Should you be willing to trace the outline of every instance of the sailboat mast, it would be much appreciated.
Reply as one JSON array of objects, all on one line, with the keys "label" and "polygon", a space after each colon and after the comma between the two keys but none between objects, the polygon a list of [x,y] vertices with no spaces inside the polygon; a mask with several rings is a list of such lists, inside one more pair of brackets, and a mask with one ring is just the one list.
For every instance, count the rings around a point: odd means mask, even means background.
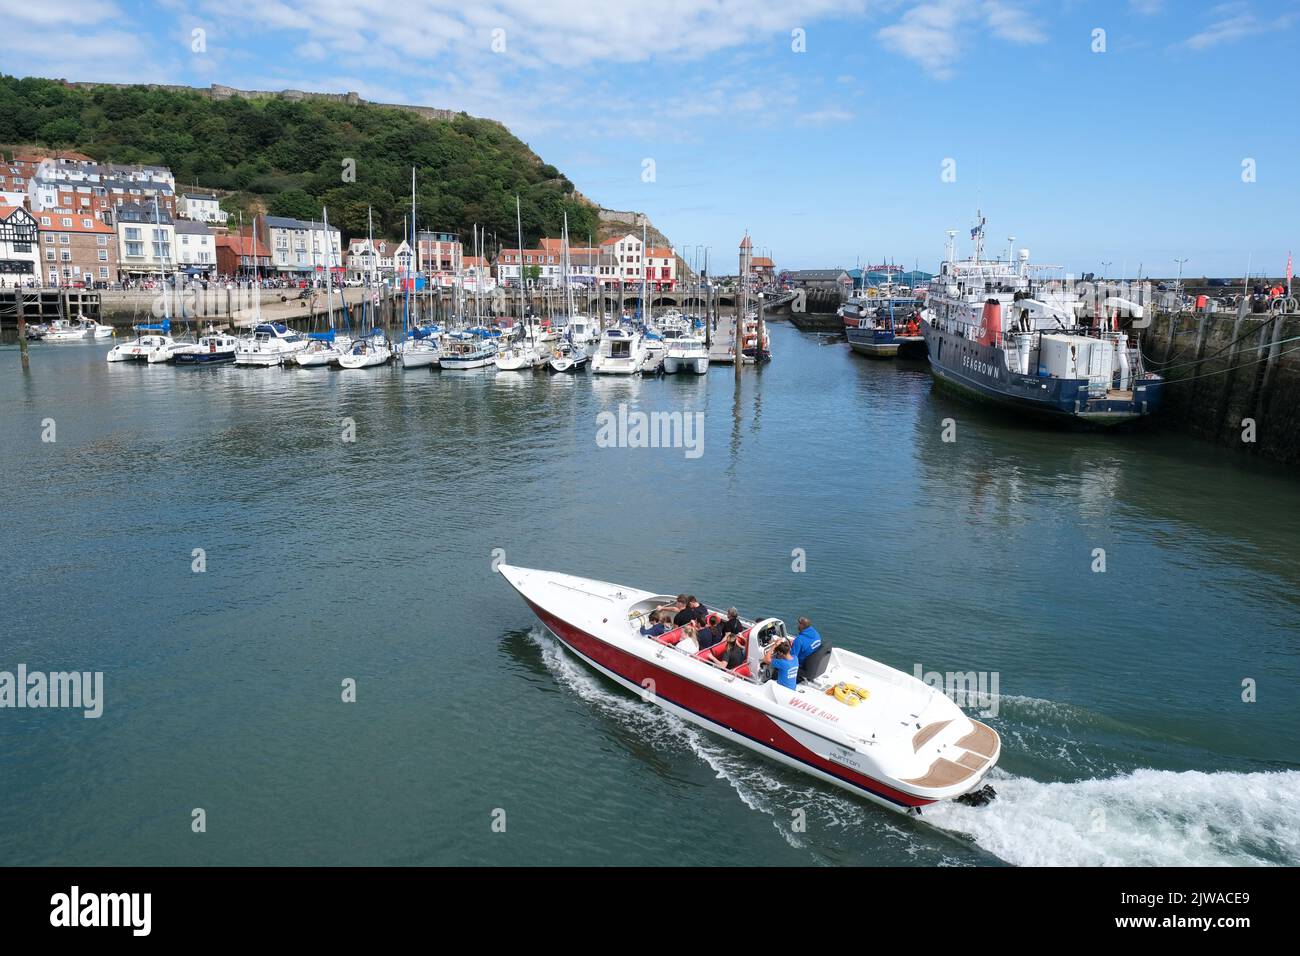
[{"label": "sailboat mast", "polygon": [[517,194],[516,200],[517,235],[518,241],[518,257],[517,261],[519,272],[519,296],[520,304],[519,321],[523,325],[525,307],[523,286],[524,280],[522,249],[522,231],[520,202]]},{"label": "sailboat mast", "polygon": [[[333,301],[334,285],[331,270],[331,248],[327,244],[324,256],[324,270],[327,287],[327,302],[329,311],[328,328],[331,332],[334,328],[334,310]],[[327,208],[323,207],[323,220],[324,228],[323,241],[328,244],[329,240],[329,229]],[[315,256],[315,244],[313,240],[313,260]]]}]

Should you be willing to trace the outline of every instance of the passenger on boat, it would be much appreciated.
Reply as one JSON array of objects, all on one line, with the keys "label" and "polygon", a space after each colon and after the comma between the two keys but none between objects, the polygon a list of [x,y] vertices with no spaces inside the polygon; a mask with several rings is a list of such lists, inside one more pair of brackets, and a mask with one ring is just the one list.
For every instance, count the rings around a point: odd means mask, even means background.
[{"label": "passenger on boat", "polygon": [[919,328],[915,316],[914,316],[909,319],[905,328],[905,335],[909,337],[914,337],[919,335]]},{"label": "passenger on boat", "polygon": [[797,683],[798,661],[791,653],[791,642],[787,639],[782,639],[769,649],[764,659],[771,669],[773,678],[780,684],[790,689],[796,689]]},{"label": "passenger on boat", "polygon": [[683,637],[679,640],[675,646],[679,649],[689,654],[697,653],[700,649],[700,643],[697,637],[697,630],[693,625],[688,624],[683,627]]},{"label": "passenger on boat", "polygon": [[672,625],[667,618],[666,612],[662,613],[655,611],[650,616],[650,626],[641,629],[642,635],[652,638],[658,637],[672,629]]},{"label": "passenger on boat", "polygon": [[746,661],[746,650],[739,642],[738,633],[734,631],[726,634],[726,645],[721,659],[711,657],[708,661],[713,666],[728,670],[732,670]]},{"label": "passenger on boat", "polygon": [[684,597],[684,601],[679,599],[682,603],[682,609],[674,616],[674,623],[679,626],[683,626],[688,623],[693,623],[698,627],[704,627],[707,623],[708,612],[693,595]]},{"label": "passenger on boat", "polygon": [[738,611],[734,606],[728,609],[726,618],[715,625],[715,630],[722,635],[727,636],[740,633],[743,629],[741,622],[738,616]]},{"label": "passenger on boat", "polygon": [[792,652],[799,666],[798,681],[812,680],[819,676],[824,667],[821,663],[821,659],[828,655],[830,649],[807,617],[801,617],[796,621],[799,630],[792,644]]}]

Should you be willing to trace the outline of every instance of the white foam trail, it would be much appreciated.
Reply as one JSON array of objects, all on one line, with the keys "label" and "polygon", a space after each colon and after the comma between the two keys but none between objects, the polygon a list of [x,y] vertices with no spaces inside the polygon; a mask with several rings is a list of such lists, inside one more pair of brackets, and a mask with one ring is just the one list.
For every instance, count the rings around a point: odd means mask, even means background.
[{"label": "white foam trail", "polygon": [[1300,864],[1300,771],[1242,773],[1226,772],[1179,772],[1145,769],[1114,777],[1066,783],[1046,783],[999,773],[992,781],[999,795],[990,806],[972,808],[950,803],[925,810],[925,821],[972,838],[978,845],[1012,864],[1050,866],[1202,866]]}]

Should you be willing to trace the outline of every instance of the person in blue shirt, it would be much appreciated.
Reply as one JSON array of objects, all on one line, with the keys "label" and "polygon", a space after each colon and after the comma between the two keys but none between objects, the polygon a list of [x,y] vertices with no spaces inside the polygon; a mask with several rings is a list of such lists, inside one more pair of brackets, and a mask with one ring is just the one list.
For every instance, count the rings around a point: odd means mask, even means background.
[{"label": "person in blue shirt", "polygon": [[773,646],[767,653],[765,660],[770,666],[773,678],[780,684],[790,689],[796,689],[797,681],[798,662],[791,652],[791,642],[787,639],[782,639]]},{"label": "person in blue shirt", "polygon": [[792,644],[792,652],[798,662],[802,665],[809,655],[818,650],[822,644],[822,639],[819,633],[812,625],[811,621],[805,617],[800,617],[797,622],[799,630]]}]

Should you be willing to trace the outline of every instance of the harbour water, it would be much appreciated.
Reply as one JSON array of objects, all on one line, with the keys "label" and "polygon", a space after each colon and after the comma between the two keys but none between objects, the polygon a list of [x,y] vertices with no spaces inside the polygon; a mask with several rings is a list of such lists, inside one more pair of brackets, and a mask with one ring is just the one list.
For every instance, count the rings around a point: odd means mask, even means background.
[{"label": "harbour water", "polygon": [[[1300,864],[1300,487],[1287,471],[1159,430],[1099,436],[1025,426],[934,392],[925,366],[862,360],[837,339],[772,326],[775,362],[761,369],[646,380],[522,374],[146,367],[105,363],[106,345],[36,345],[25,376],[15,347],[0,348],[0,479],[6,492],[0,669],[103,671],[103,717],[53,710],[0,710],[0,857],[12,864]],[[996,674],[993,724],[1005,742],[991,807],[938,806],[917,821],[868,804],[683,724],[594,674],[560,647],[492,571],[493,557],[737,605],[746,616],[811,617],[826,638],[903,670]],[[598,413],[629,409],[703,413],[703,450],[598,447]],[[340,700],[346,678],[356,679],[356,703]],[[206,833],[192,832],[193,809],[206,811]]]}]

